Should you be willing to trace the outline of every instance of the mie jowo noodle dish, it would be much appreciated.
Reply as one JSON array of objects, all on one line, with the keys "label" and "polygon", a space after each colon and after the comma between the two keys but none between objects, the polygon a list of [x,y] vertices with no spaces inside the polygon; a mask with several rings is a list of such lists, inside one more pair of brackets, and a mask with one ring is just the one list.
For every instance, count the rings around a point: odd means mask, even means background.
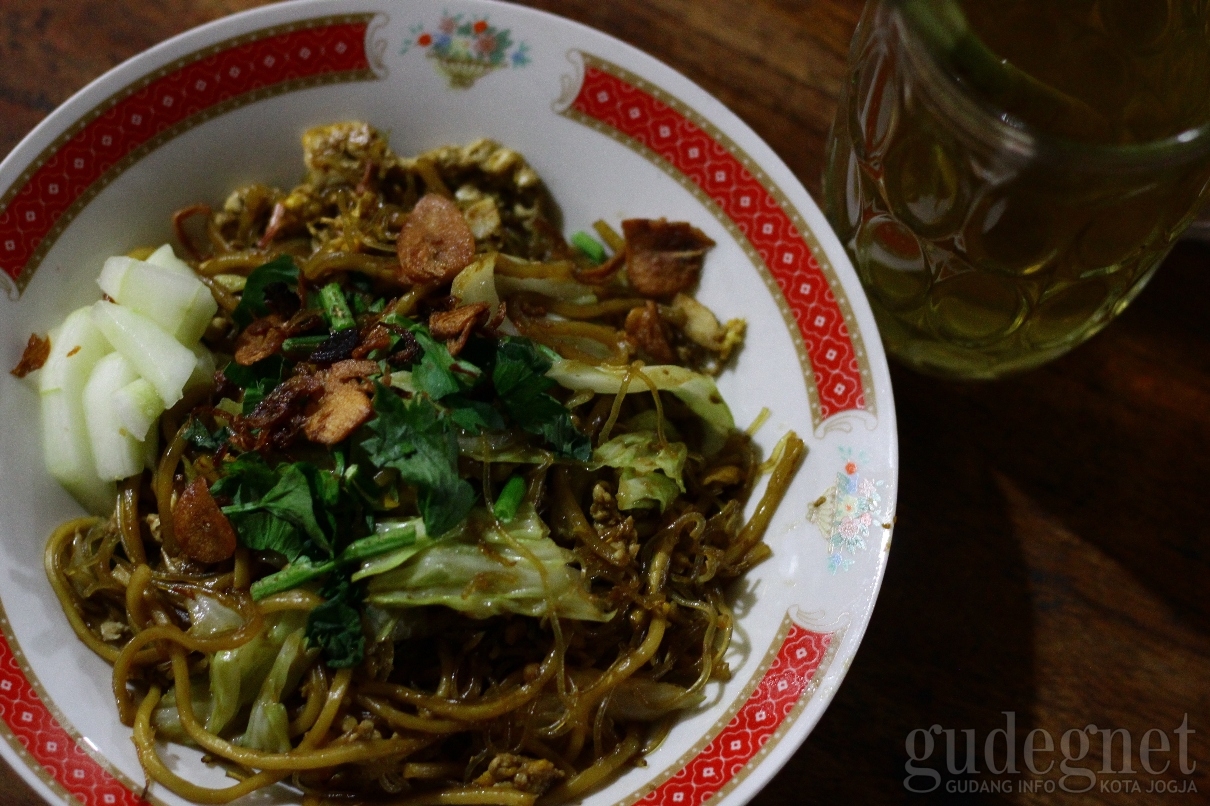
[{"label": "mie jowo noodle dish", "polygon": [[[77,635],[113,666],[113,693],[149,780],[198,803],[223,803],[280,781],[297,787],[304,801],[530,805],[576,800],[643,758],[682,712],[701,704],[708,682],[728,679],[726,652],[733,625],[727,585],[770,554],[762,534],[804,454],[802,441],[788,433],[763,466],[748,433],[737,429],[713,379],[742,341],[743,322],[721,323],[690,295],[712,241],[688,223],[633,219],[564,240],[541,180],[517,153],[483,140],[404,159],[365,123],[338,123],[304,135],[305,181],[288,192],[256,184],[238,189],[219,210],[198,204],[173,216],[178,246],[109,259],[99,281],[106,298],[74,314],[46,340],[33,336],[19,372],[39,367],[50,470],[97,516],[63,524],[46,546],[46,572]],[[197,746],[231,778],[217,789],[186,781],[162,761],[158,741]],[[763,471],[771,481],[749,520],[743,505]]]}]

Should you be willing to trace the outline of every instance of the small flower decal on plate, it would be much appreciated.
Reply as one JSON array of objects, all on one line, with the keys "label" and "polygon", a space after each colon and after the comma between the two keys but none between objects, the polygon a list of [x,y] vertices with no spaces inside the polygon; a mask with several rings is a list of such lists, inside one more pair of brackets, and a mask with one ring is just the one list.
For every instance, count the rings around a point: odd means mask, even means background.
[{"label": "small flower decal on plate", "polygon": [[818,526],[828,544],[828,569],[833,573],[848,569],[854,562],[852,556],[865,549],[871,526],[877,522],[881,497],[878,489],[885,484],[860,475],[860,466],[867,459],[861,452],[855,456],[851,448],[840,448],[840,454],[845,463],[836,478],[836,483],[810,505],[807,518]]},{"label": "small flower decal on plate", "polygon": [[411,29],[411,38],[404,43],[401,53],[406,53],[414,46],[424,49],[438,71],[447,77],[451,88],[464,89],[471,87],[479,78],[496,69],[522,67],[531,62],[527,43],[513,41],[510,30],[496,28],[485,18],[469,18],[462,14],[445,13],[436,26],[415,25]]}]

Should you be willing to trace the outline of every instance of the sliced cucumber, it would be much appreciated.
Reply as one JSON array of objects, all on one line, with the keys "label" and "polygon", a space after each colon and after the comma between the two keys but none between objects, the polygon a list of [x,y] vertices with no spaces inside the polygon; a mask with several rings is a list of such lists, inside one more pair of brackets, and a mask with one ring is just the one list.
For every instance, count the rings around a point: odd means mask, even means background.
[{"label": "sliced cucumber", "polygon": [[152,384],[166,406],[170,407],[181,399],[184,386],[193,373],[198,362],[197,356],[149,318],[123,306],[101,301],[92,306],[92,320],[116,351],[122,354],[138,373]]},{"label": "sliced cucumber", "polygon": [[152,320],[164,330],[189,347],[198,342],[217,310],[217,306],[208,288],[196,278],[186,265],[187,274],[174,267],[168,267],[124,257],[112,257],[107,260],[97,283],[107,295],[119,303]]},{"label": "sliced cucumber", "polygon": [[51,352],[38,377],[44,425],[44,448],[48,470],[86,508],[101,515],[112,510],[115,493],[113,481],[133,475],[154,463],[159,437],[155,424],[164,409],[181,399],[184,389],[212,384],[215,367],[213,356],[198,341],[218,309],[209,290],[190,269],[166,244],[141,261],[126,256],[107,259],[97,283],[116,304],[105,301],[74,311],[51,336]]},{"label": "sliced cucumber", "polygon": [[124,429],[132,436],[141,441],[145,440],[155,422],[165,409],[163,401],[151,383],[144,378],[139,377],[114,392],[112,404],[117,418]]},{"label": "sliced cucumber", "polygon": [[151,265],[168,270],[188,278],[196,280],[196,274],[185,262],[176,257],[170,245],[164,244],[149,255],[144,261],[128,256],[115,256],[107,259],[97,282],[103,291],[117,301],[121,292],[121,284],[127,271],[135,264]]},{"label": "sliced cucumber", "polygon": [[115,300],[120,299],[122,283],[131,266],[143,262],[134,258],[123,256],[114,256],[107,259],[97,280],[97,284],[106,295]]},{"label": "sliced cucumber", "polygon": [[113,349],[105,337],[92,321],[90,305],[70,313],[58,330],[51,332],[51,347],[46,361],[40,372],[40,389],[43,393],[66,388],[75,390],[75,397],[80,394],[89,375],[98,360]]},{"label": "sliced cucumber", "polygon": [[[83,391],[84,415],[97,474],[102,481],[118,481],[140,472],[144,462],[142,441],[124,426],[119,415],[119,407],[114,405],[115,399],[121,390],[139,380],[136,371],[121,353],[116,352],[105,356],[95,366]],[[146,428],[138,436],[146,435]]]},{"label": "sliced cucumber", "polygon": [[194,369],[185,386],[185,391],[203,388],[208,390],[214,386],[214,379],[217,366],[213,356],[209,349],[200,343],[192,348],[197,360]]},{"label": "sliced cucumber", "polygon": [[43,426],[43,443],[48,471],[89,511],[100,515],[112,510],[115,493],[112,483],[103,482],[97,474],[84,417],[83,390],[94,367],[103,356],[112,351],[112,347],[92,321],[90,307],[85,307],[71,313],[59,328],[51,333],[51,350],[40,374],[40,391]]},{"label": "sliced cucumber", "polygon": [[154,265],[173,270],[190,277],[196,276],[188,264],[176,256],[170,244],[164,244],[146,258],[146,262]]},{"label": "sliced cucumber", "polygon": [[116,488],[112,481],[103,481],[97,473],[85,422],[82,385],[74,396],[65,389],[56,389],[41,393],[40,397],[43,427],[43,443],[48,471],[87,511],[98,515],[112,514],[116,497]]}]

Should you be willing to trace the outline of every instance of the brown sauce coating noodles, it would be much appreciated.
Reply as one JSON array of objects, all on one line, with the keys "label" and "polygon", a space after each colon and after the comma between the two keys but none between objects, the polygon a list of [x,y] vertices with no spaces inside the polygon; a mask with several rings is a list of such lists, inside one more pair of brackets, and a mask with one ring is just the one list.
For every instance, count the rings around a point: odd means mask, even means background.
[{"label": "brown sauce coating noodles", "polygon": [[[664,735],[678,713],[699,705],[708,682],[728,679],[726,651],[735,621],[726,601],[729,585],[770,552],[761,539],[805,452],[801,440],[791,434],[750,521],[741,515],[761,471],[753,441],[741,431],[713,435],[693,402],[656,384],[644,371],[645,347],[626,334],[625,318],[640,307],[682,365],[708,378],[727,358],[685,330],[684,306],[646,299],[627,283],[624,265],[605,275],[560,236],[557,212],[533,170],[516,153],[484,141],[402,159],[370,127],[350,122],[307,133],[307,180],[289,192],[255,185],[239,190],[217,212],[201,204],[174,217],[178,235],[221,306],[205,340],[216,355],[231,355],[252,287],[264,299],[252,314],[274,338],[279,377],[256,394],[232,362],[212,392],[174,407],[160,422],[163,446],[152,470],[122,483],[112,518],[71,520],[53,533],[45,551],[46,572],[74,632],[113,667],[113,695],[149,780],[196,803],[226,803],[282,781],[298,789],[304,802],[528,806],[576,800],[611,781]],[[407,463],[378,466],[368,480],[353,473],[357,451],[373,452],[374,424],[351,423],[348,445],[329,453],[306,438],[304,424],[324,394],[379,402],[388,393],[409,404],[423,394],[397,380],[409,371],[414,387],[432,338],[422,323],[465,302],[451,292],[452,260],[474,267],[499,255],[500,284],[462,292],[482,297],[458,348],[518,331],[560,356],[621,374],[615,391],[549,389],[588,459],[571,460],[552,429],[522,428],[524,413],[507,407],[499,376],[492,381],[513,424],[457,433],[456,483],[465,482],[478,507],[454,529],[472,550],[463,559],[516,570],[536,569],[539,590],[523,605],[514,591],[489,597],[490,573],[468,577],[462,596],[492,602],[478,610],[432,599],[379,597],[379,579],[417,566],[409,554],[383,572],[381,551],[347,563],[340,552],[371,545],[378,525],[428,518],[424,482],[406,482]],[[310,563],[248,540],[246,512],[281,513],[223,481],[246,456],[270,468],[317,468],[336,484],[372,490],[355,523],[288,521],[292,534],[336,541],[329,564],[295,585],[274,581]],[[441,280],[418,284],[400,269],[395,247],[412,209],[428,194],[440,194],[442,215],[459,210],[466,222],[444,221],[440,238],[458,238],[458,250],[442,252]],[[209,490],[240,531],[241,545],[215,563],[190,560],[180,548],[199,535],[173,533],[173,509],[190,483]],[[173,773],[156,748],[164,738],[197,746],[235,779],[227,787],[204,788]],[[354,610],[355,661],[335,661],[331,644],[316,644],[316,623],[348,589],[366,598]],[[297,266],[297,289],[260,285],[258,268],[285,255]],[[643,500],[626,487],[667,457],[658,489]],[[335,285],[352,319],[340,325],[340,299],[318,317],[306,308]],[[543,537],[531,540],[509,524],[531,512]],[[612,465],[600,458],[605,444],[639,447]],[[625,242],[601,222],[596,228],[615,251]],[[743,328],[728,322],[728,353]],[[326,582],[343,574],[350,582],[338,592]],[[237,697],[219,688],[233,679]],[[724,343],[718,322],[711,343]]]}]

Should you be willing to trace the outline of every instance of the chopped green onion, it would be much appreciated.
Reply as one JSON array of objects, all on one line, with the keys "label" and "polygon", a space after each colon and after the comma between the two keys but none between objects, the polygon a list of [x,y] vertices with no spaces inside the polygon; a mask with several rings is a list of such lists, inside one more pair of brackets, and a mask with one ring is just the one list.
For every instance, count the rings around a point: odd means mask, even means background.
[{"label": "chopped green onion", "polygon": [[497,519],[505,523],[509,523],[515,518],[518,509],[526,491],[526,485],[523,477],[514,475],[507,482],[501,491],[493,508],[493,513]]},{"label": "chopped green onion", "polygon": [[337,567],[335,561],[329,561],[313,564],[304,558],[298,560],[279,571],[254,582],[251,586],[251,593],[254,600],[260,600],[277,593],[295,588],[305,583],[329,573]]},{"label": "chopped green onion", "polygon": [[287,338],[282,344],[282,351],[288,355],[308,355],[330,338],[326,333],[321,335],[299,336]]},{"label": "chopped green onion", "polygon": [[607,255],[603,246],[589,234],[583,231],[578,231],[571,238],[572,244],[587,256],[596,264],[601,264],[607,259]]},{"label": "chopped green onion", "polygon": [[356,326],[356,322],[347,302],[341,285],[335,281],[325,286],[320,290],[320,302],[331,331],[338,332],[349,329]]},{"label": "chopped green onion", "polygon": [[400,523],[380,523],[376,534],[355,541],[347,546],[341,553],[338,559],[340,563],[356,562],[409,545],[415,542],[418,536],[417,524],[418,518]]}]

